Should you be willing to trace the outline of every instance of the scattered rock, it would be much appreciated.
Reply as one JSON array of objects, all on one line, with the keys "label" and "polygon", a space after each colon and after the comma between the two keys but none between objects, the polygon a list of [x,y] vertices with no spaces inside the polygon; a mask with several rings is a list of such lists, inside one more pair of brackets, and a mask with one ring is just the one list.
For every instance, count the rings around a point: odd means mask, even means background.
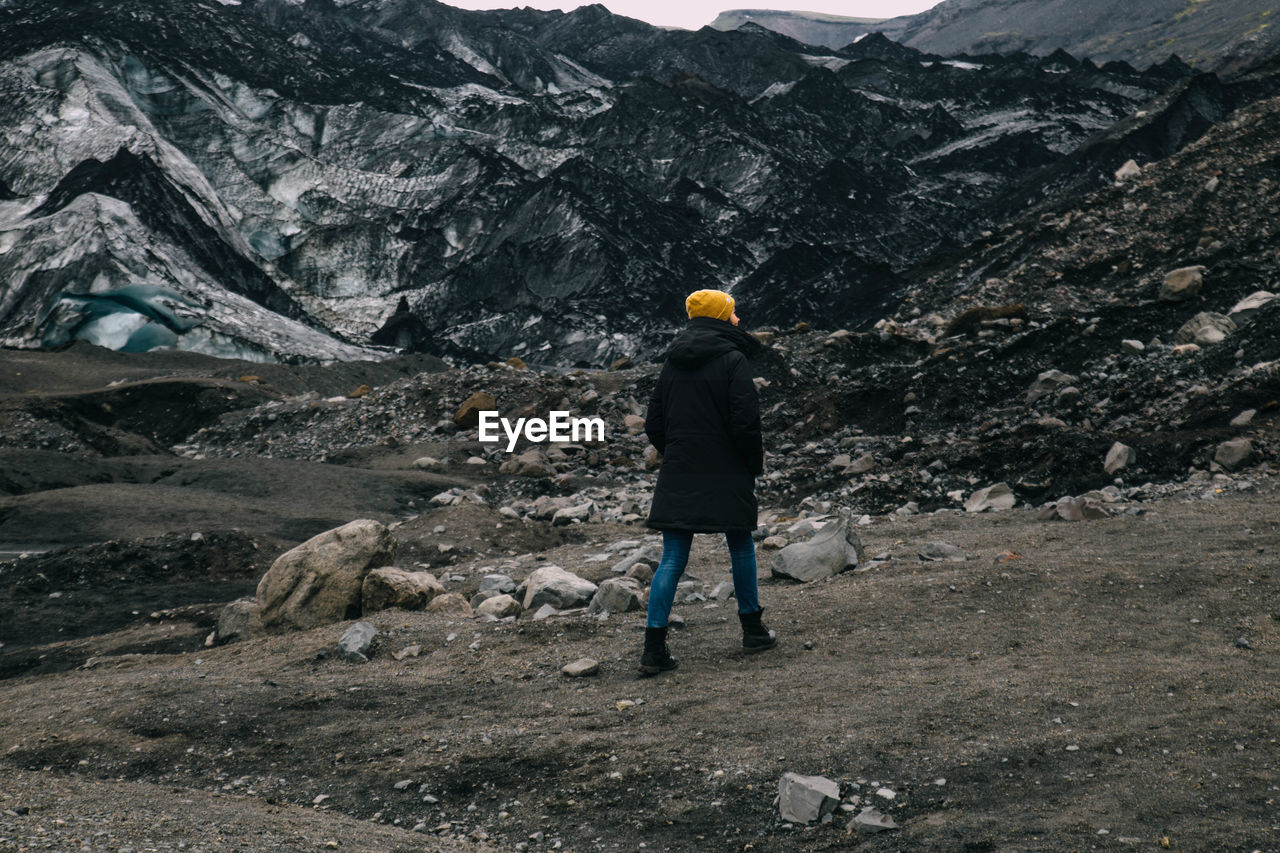
[{"label": "scattered rock", "polygon": [[361,614],[361,593],[365,577],[371,569],[389,565],[394,561],[396,542],[390,531],[378,521],[365,519],[355,521],[318,535],[280,556],[260,581],[256,593],[262,625],[269,630],[306,629],[355,617]]},{"label": "scattered rock", "polygon": [[259,618],[260,606],[255,598],[241,598],[226,605],[219,612],[215,633],[215,642],[220,644],[248,639],[257,631],[261,629],[261,623]]},{"label": "scattered rock", "polygon": [[624,416],[623,421],[625,429],[629,435],[639,435],[643,433],[645,428],[645,419],[637,415],[628,414]]},{"label": "scattered rock", "polygon": [[1109,450],[1104,461],[1104,470],[1108,475],[1112,475],[1133,463],[1136,459],[1136,451],[1131,447],[1116,441]]},{"label": "scattered rock", "polygon": [[588,613],[594,614],[605,613],[622,613],[642,609],[645,605],[644,591],[639,581],[633,578],[623,577],[606,579],[598,587],[588,606]]},{"label": "scattered rock", "polygon": [[1039,374],[1028,390],[1026,396],[1026,402],[1030,404],[1047,395],[1059,389],[1071,385],[1077,381],[1077,377],[1052,368]]},{"label": "scattered rock", "polygon": [[482,578],[479,585],[479,592],[485,593],[492,592],[499,594],[508,594],[515,593],[518,587],[514,580],[505,574],[494,573],[485,575]]},{"label": "scattered rock", "polygon": [[525,610],[533,610],[547,603],[560,610],[583,606],[589,603],[597,590],[597,585],[558,566],[545,566],[532,572],[524,583],[524,593],[523,606]]},{"label": "scattered rock", "polygon": [[599,674],[599,662],[593,659],[587,658],[583,658],[565,665],[561,671],[564,676],[571,678],[591,677]]},{"label": "scattered rock", "polygon": [[502,593],[486,599],[480,603],[476,610],[477,614],[493,616],[500,619],[518,615],[522,612],[521,603],[509,594]]},{"label": "scattered rock", "polygon": [[414,461],[413,465],[416,469],[431,471],[438,471],[443,469],[445,465],[442,461],[434,457],[428,456],[423,456]]},{"label": "scattered rock", "polygon": [[1237,330],[1236,325],[1228,316],[1211,312],[1201,312],[1182,325],[1175,336],[1175,344],[1196,344],[1202,347],[1209,346],[1222,342],[1228,336]]},{"label": "scattered rock", "polygon": [[1131,159],[1125,162],[1114,174],[1115,181],[1120,182],[1124,182],[1133,180],[1141,176],[1142,170],[1135,160]]},{"label": "scattered rock", "polygon": [[1202,289],[1205,266],[1190,266],[1173,270],[1165,275],[1158,292],[1158,299],[1165,302],[1180,302],[1197,296]]},{"label": "scattered rock", "polygon": [[1095,498],[1088,496],[1074,497],[1068,496],[1059,499],[1056,503],[1049,504],[1041,508],[1037,515],[1038,520],[1058,520],[1075,521],[1094,520],[1110,517],[1110,512]]},{"label": "scattered rock", "polygon": [[805,582],[821,579],[857,567],[863,551],[862,544],[847,513],[841,512],[835,520],[829,522],[807,542],[790,544],[780,550],[774,559],[771,570],[773,576]]},{"label": "scattered rock", "polygon": [[392,656],[395,660],[400,661],[410,658],[416,658],[421,654],[422,646],[418,644],[412,644],[393,653]]},{"label": "scattered rock", "polygon": [[949,543],[939,541],[926,544],[918,548],[918,556],[922,561],[931,562],[941,561],[952,562],[965,562],[966,556],[962,549]]},{"label": "scattered rock", "polygon": [[840,802],[839,786],[833,781],[821,776],[805,776],[789,772],[781,777],[778,796],[779,813],[782,820],[800,824],[809,824],[820,820],[827,815],[832,814]]},{"label": "scattered rock", "polygon": [[587,521],[591,516],[594,510],[594,506],[590,501],[577,505],[563,508],[556,511],[551,519],[554,526],[562,526],[577,522]]},{"label": "scattered rock", "polygon": [[856,830],[862,832],[873,833],[897,829],[898,826],[892,817],[883,813],[872,807],[864,807],[850,822],[847,826],[847,831],[852,832]]},{"label": "scattered rock", "polygon": [[374,641],[378,634],[377,629],[371,623],[362,621],[354,624],[343,633],[338,643],[340,657],[345,661],[355,663],[367,663],[373,655],[373,649]]},{"label": "scattered rock", "polygon": [[1258,291],[1237,302],[1226,314],[1237,327],[1242,327],[1250,323],[1261,309],[1280,298],[1280,296],[1267,291]]},{"label": "scattered rock", "polygon": [[633,578],[642,584],[648,585],[651,582],[655,572],[655,568],[649,564],[644,562],[637,562],[626,570],[625,577]]},{"label": "scattered rock", "polygon": [[1121,341],[1121,349],[1134,353],[1141,353],[1145,351],[1146,347],[1141,341],[1130,339],[1125,339]]},{"label": "scattered rock", "polygon": [[444,594],[445,589],[432,573],[423,571],[408,572],[395,567],[384,567],[371,570],[364,578],[361,597],[363,613],[370,613],[392,608],[408,610],[422,610],[438,595]]},{"label": "scattered rock", "polygon": [[647,547],[643,547],[635,550],[611,567],[612,572],[618,574],[627,574],[634,566],[643,565],[649,567],[651,571],[657,567],[660,559],[660,550]]},{"label": "scattered rock", "polygon": [[1016,504],[1016,498],[1008,485],[1004,483],[998,483],[976,491],[970,495],[964,506],[965,511],[971,513],[983,512],[989,509],[995,511],[1011,509]]},{"label": "scattered rock", "polygon": [[1253,420],[1257,413],[1257,409],[1249,409],[1241,412],[1230,421],[1230,425],[1234,427],[1243,427],[1249,425]]},{"label": "scattered rock", "polygon": [[876,467],[876,463],[874,457],[869,453],[864,453],[857,458],[853,460],[846,469],[846,473],[853,475],[858,475],[868,473]]},{"label": "scattered rock", "polygon": [[516,476],[529,477],[550,477],[555,476],[557,470],[544,451],[538,448],[534,448],[526,451],[502,463],[499,469],[500,473]]},{"label": "scattered rock", "polygon": [[1251,441],[1245,438],[1227,440],[1218,445],[1212,460],[1227,471],[1233,471],[1243,466],[1253,454],[1253,447]]},{"label": "scattered rock", "polygon": [[461,429],[473,429],[479,426],[479,416],[482,411],[492,411],[497,409],[497,404],[494,396],[486,392],[475,392],[462,403],[456,412],[453,419],[456,426]]},{"label": "scattered rock", "polygon": [[472,618],[474,613],[468,601],[460,593],[448,592],[433,598],[427,606],[426,611],[465,618]]}]

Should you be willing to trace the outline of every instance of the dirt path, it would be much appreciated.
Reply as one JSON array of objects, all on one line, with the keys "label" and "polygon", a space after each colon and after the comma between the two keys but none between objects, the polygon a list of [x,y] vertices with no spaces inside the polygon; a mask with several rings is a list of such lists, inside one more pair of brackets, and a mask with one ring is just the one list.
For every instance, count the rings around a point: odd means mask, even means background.
[{"label": "dirt path", "polygon": [[[349,850],[446,849],[453,843],[486,843],[503,850],[858,850],[1025,851],[1164,849],[1280,851],[1280,589],[1276,491],[1270,481],[1255,495],[1150,505],[1146,514],[1073,524],[1041,522],[1022,509],[993,516],[941,515],[878,523],[863,530],[868,552],[893,555],[883,567],[807,586],[765,584],[766,620],[782,637],[777,651],[749,658],[741,653],[731,606],[681,605],[687,627],[671,640],[681,668],[663,677],[636,678],[641,615],[485,624],[422,613],[384,612],[371,619],[384,633],[382,650],[369,665],[353,666],[328,655],[343,625],[204,651],[102,659],[88,669],[8,680],[0,694],[1,788],[0,849],[74,849],[69,840],[88,840],[93,849],[171,849],[189,825],[188,849],[212,849],[213,822],[223,849],[320,849],[330,839]],[[877,835],[848,835],[843,820],[810,828],[783,826],[773,802],[780,776],[788,770],[858,784],[860,795],[894,817],[901,829]],[[690,571],[711,582],[727,577],[711,538],[699,538]],[[921,563],[915,549],[939,539],[961,547],[965,563]],[[602,662],[596,678],[566,680],[559,667],[582,656]],[[422,655],[396,662],[390,654],[415,643]],[[220,817],[233,801],[236,820]]]}]

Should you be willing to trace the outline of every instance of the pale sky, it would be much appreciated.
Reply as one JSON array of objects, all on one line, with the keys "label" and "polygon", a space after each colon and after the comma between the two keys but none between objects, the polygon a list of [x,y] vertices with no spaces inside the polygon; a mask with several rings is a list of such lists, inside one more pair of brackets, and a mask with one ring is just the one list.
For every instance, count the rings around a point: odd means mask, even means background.
[{"label": "pale sky", "polygon": [[[603,5],[616,14],[639,19],[656,25],[697,29],[710,23],[722,11],[733,9],[801,10],[853,17],[887,18],[921,12],[937,4],[941,0],[797,0],[763,0],[734,4],[733,0],[616,0],[603,0]],[[442,0],[449,5],[469,9],[491,9],[529,7],[546,10],[553,9],[571,10],[584,3],[549,0]]]}]

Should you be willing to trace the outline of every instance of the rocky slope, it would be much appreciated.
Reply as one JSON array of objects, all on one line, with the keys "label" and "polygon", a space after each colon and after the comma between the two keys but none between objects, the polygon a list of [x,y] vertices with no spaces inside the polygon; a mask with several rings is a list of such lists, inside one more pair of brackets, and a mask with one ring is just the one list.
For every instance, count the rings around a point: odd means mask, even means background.
[{"label": "rocky slope", "polygon": [[[1116,145],[1148,158],[1175,150],[1232,107],[1235,90],[1206,78],[1194,99],[1150,101],[1192,73],[1177,61],[1144,70],[1079,62],[1064,54],[946,62],[873,37],[839,51],[810,47],[754,25],[732,32],[662,30],[588,6],[567,14],[522,10],[473,14],[432,2],[256,3],[183,2],[182,13],[154,3],[24,4],[0,7],[4,136],[0,146],[0,328],[7,344],[56,346],[76,338],[132,351],[167,345],[244,358],[352,359],[405,347],[479,360],[516,354],[546,364],[605,366],[621,355],[652,355],[680,317],[680,298],[696,286],[732,287],[758,306],[754,323],[826,322],[828,328],[867,326],[901,297],[904,271],[940,249],[962,245],[1022,207],[1027,186],[1089,185],[1115,168],[1116,150],[1079,149],[1084,140],[1145,109],[1149,117]],[[1068,154],[1049,184],[1035,177]]]},{"label": "rocky slope", "polygon": [[1163,61],[1175,54],[1202,70],[1237,70],[1273,54],[1279,44],[1273,5],[1262,0],[1148,0],[1142,3],[1120,4],[1096,0],[1066,4],[1052,0],[947,0],[922,13],[877,22],[857,19],[840,20],[814,13],[738,10],[721,13],[711,26],[728,30],[750,22],[810,43],[840,48],[873,31],[920,50],[946,55],[1027,52],[1044,56],[1058,49],[1099,62],[1122,61],[1141,67]]}]

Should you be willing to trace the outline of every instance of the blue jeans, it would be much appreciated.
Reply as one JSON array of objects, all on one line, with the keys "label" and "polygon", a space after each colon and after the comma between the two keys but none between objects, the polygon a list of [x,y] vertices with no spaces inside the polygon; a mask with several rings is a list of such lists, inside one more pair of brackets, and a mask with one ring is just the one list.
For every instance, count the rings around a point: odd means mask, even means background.
[{"label": "blue jeans", "polygon": [[[693,532],[663,530],[663,555],[653,577],[648,602],[647,627],[660,628],[667,626],[678,583],[687,565],[693,538]],[[724,533],[730,554],[732,579],[739,613],[753,613],[760,610],[757,588],[757,569],[755,549],[750,533],[745,531]]]}]

